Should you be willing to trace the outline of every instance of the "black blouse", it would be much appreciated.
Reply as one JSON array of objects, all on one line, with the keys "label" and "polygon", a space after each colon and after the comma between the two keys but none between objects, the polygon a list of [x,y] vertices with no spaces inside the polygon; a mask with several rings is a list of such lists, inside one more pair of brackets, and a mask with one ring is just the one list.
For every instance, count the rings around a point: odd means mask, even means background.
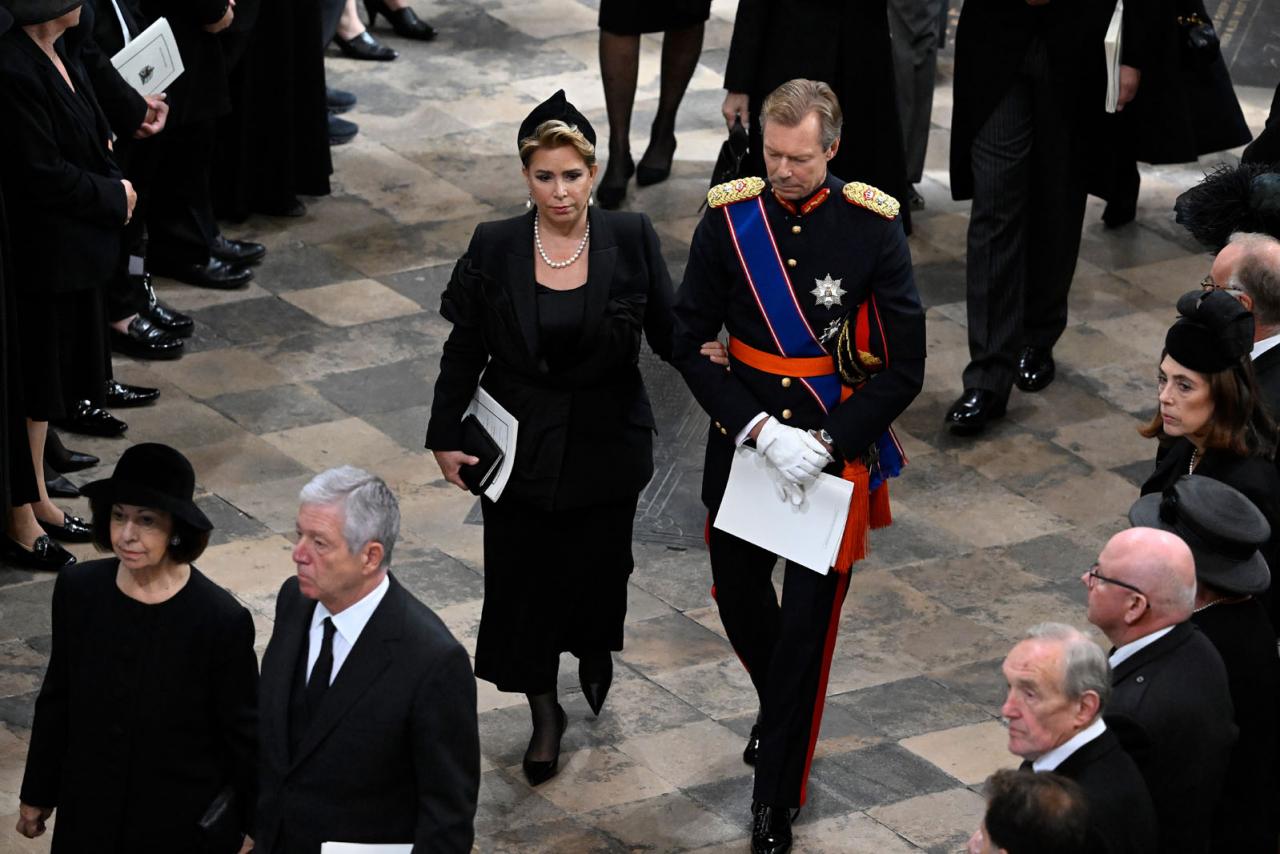
[{"label": "black blouse", "polygon": [[540,284],[536,285],[540,349],[551,371],[560,371],[573,365],[580,340],[585,313],[585,287],[581,286],[568,290],[556,290]]}]

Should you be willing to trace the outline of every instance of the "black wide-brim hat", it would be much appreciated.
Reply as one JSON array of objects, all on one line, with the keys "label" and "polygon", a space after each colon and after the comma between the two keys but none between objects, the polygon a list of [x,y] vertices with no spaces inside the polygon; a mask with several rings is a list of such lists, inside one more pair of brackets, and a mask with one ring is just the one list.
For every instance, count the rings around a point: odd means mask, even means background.
[{"label": "black wide-brim hat", "polygon": [[214,525],[193,501],[195,477],[191,464],[180,452],[166,445],[155,443],[143,443],[128,448],[119,459],[111,477],[89,483],[80,489],[90,499],[133,505],[166,511],[200,531],[210,531]]},{"label": "black wide-brim hat", "polygon": [[1225,291],[1215,290],[1206,294],[1201,289],[1184,294],[1178,301],[1177,307],[1180,317],[1168,330],[1164,346],[1169,355],[1183,366],[1200,373],[1214,373],[1222,371],[1239,362],[1244,355],[1251,352],[1255,325],[1253,315],[1236,299]]},{"label": "black wide-brim hat", "polygon": [[565,92],[561,89],[532,110],[522,122],[518,130],[517,151],[526,139],[534,136],[539,126],[548,121],[557,120],[577,129],[592,146],[596,145],[596,133],[593,127],[583,114],[571,103],[566,99]]},{"label": "black wide-brim hat", "polygon": [[1130,509],[1128,517],[1132,526],[1156,528],[1175,534],[1186,542],[1193,554],[1197,580],[1230,594],[1260,594],[1269,589],[1271,580],[1269,568],[1259,549],[1270,539],[1270,525],[1260,510],[1243,493],[1224,483],[1198,474],[1182,477],[1161,494],[1154,493],[1141,497]]},{"label": "black wide-brim hat", "polygon": [[0,7],[9,12],[15,24],[19,26],[37,25],[54,20],[82,5],[84,0],[0,0]]}]

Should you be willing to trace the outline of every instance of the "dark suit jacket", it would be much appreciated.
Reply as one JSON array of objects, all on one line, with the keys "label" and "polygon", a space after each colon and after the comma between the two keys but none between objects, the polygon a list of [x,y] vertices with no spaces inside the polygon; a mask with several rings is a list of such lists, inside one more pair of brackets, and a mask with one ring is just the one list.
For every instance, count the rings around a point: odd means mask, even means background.
[{"label": "dark suit jacket", "polygon": [[1059,765],[1056,772],[1077,782],[1085,791],[1089,804],[1091,850],[1100,854],[1143,854],[1156,852],[1157,827],[1154,809],[1149,792],[1140,772],[1113,732],[1106,730],[1102,735],[1079,748]]},{"label": "dark suit jacket", "polygon": [[61,293],[96,287],[110,276],[118,256],[120,234],[126,221],[126,198],[120,174],[106,147],[111,131],[94,97],[83,68],[58,45],[58,50],[78,92],[73,93],[50,60],[22,29],[16,28],[0,38],[0,118],[5,130],[0,135],[0,180],[4,185],[13,246],[17,248],[13,261],[16,287],[32,293]]},{"label": "dark suit jacket", "polygon": [[219,21],[227,10],[228,0],[142,0],[142,13],[152,21],[164,16],[170,24],[184,64],[184,73],[167,90],[170,109],[168,124],[175,126],[207,122],[227,113],[231,109],[227,68],[219,34],[205,32],[204,27]]},{"label": "dark suit jacket", "polygon": [[328,689],[294,756],[290,757],[289,706],[300,656],[307,655],[307,634],[316,603],[300,594],[296,577],[286,581],[278,594],[274,632],[264,655],[260,699],[260,795],[255,841],[259,854],[318,854],[321,842],[414,843],[415,854],[470,851],[479,779],[479,755],[475,685],[467,654],[435,615],[392,577],[387,591]]},{"label": "dark suit jacket", "polygon": [[1268,350],[1253,362],[1256,378],[1261,391],[1263,400],[1274,420],[1280,420],[1280,345]]},{"label": "dark suit jacket", "polygon": [[1108,726],[1114,728],[1145,778],[1159,821],[1159,852],[1209,852],[1213,819],[1221,795],[1229,757],[1237,734],[1225,668],[1212,643],[1191,623],[1181,623],[1163,637],[1113,668],[1113,692],[1105,713]]},{"label": "dark suit jacket", "polygon": [[[92,3],[86,3],[82,8],[80,24],[64,36],[72,50],[77,49],[98,101],[117,139],[116,147],[130,138],[146,118],[147,106],[145,100],[117,71],[111,61],[113,53],[99,44],[97,38],[101,14],[108,15],[115,31],[119,33],[119,23],[108,0],[104,12],[98,12]],[[120,0],[127,25],[133,20],[124,0]],[[131,35],[137,35],[131,28]]]},{"label": "dark suit jacket", "polygon": [[549,367],[540,347],[534,273],[532,214],[479,225],[442,299],[441,314],[454,325],[444,345],[425,445],[434,450],[458,450],[460,419],[478,384],[520,420],[514,470],[503,496],[551,509],[633,499],[653,476],[652,439],[655,423],[638,364],[641,330],[658,356],[670,360],[672,287],[656,234],[646,215],[590,209],[591,232],[585,315],[576,364],[556,372]]}]

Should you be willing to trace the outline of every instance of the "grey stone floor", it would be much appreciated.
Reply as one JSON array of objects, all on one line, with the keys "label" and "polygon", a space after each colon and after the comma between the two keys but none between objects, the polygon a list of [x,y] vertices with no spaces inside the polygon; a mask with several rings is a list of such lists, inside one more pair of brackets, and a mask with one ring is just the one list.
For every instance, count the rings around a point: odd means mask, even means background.
[{"label": "grey stone floor", "polygon": [[[182,448],[196,465],[204,507],[219,529],[200,567],[254,611],[260,649],[269,638],[274,591],[292,571],[289,553],[297,489],[315,472],[340,462],[362,465],[382,474],[399,493],[405,525],[394,571],[473,649],[482,593],[480,532],[470,499],[442,481],[422,439],[441,342],[449,329],[436,311],[441,290],[476,221],[520,212],[525,194],[512,148],[518,122],[541,97],[563,86],[606,137],[593,0],[437,0],[418,9],[442,31],[430,46],[387,38],[403,55],[390,65],[330,60],[333,82],[358,93],[361,136],[335,152],[335,192],[299,220],[255,219],[232,234],[262,240],[272,251],[248,290],[219,294],[161,281],[162,298],[195,315],[200,327],[188,356],[169,364],[116,360],[119,377],[165,390],[157,407],[127,412],[128,439],[69,442],[103,457],[103,467],[74,476],[80,483],[106,474],[129,442],[163,440]],[[797,852],[959,851],[981,812],[980,784],[993,769],[1013,764],[1004,747],[998,661],[1025,626],[1049,617],[1084,625],[1079,575],[1122,519],[1155,452],[1133,429],[1154,406],[1153,372],[1175,296],[1197,284],[1210,264],[1170,218],[1171,199],[1199,176],[1197,167],[1145,169],[1139,221],[1115,232],[1102,229],[1097,203],[1090,206],[1056,382],[1042,394],[1013,396],[1008,418],[977,441],[949,437],[940,423],[966,361],[963,261],[967,206],[949,200],[946,154],[950,121],[950,55],[943,54],[924,192],[927,201],[910,242],[928,315],[930,353],[925,391],[898,424],[913,464],[894,486],[896,526],[874,536],[871,556],[856,572],[844,611],[808,805],[797,827]],[[529,726],[521,698],[479,686],[484,765],[476,842],[481,851],[745,851],[751,777],[739,754],[755,708],[750,685],[724,636],[711,601],[697,496],[703,420],[675,375],[662,364],[645,363],[661,421],[660,472],[641,502],[626,643],[606,710],[593,720],[566,663],[562,687],[570,720],[561,775],[534,791],[518,770]],[[32,707],[48,652],[50,577],[0,568],[0,851],[48,851],[47,839],[26,845],[12,832]],[[735,2],[716,0],[702,59],[681,113],[678,160],[669,182],[633,193],[628,204],[653,216],[677,281],[722,130],[717,107]],[[657,94],[658,38],[645,38],[633,144],[642,153]],[[1232,1],[1238,24],[1223,39],[1267,38],[1255,4]],[[1260,128],[1271,92],[1240,85],[1250,123]],[[1249,82],[1266,76],[1254,61]]]}]

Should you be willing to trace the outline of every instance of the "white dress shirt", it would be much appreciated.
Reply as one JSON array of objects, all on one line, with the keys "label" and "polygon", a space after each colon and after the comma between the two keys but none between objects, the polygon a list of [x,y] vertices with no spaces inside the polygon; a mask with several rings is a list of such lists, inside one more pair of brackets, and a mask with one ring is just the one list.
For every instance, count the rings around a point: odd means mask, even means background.
[{"label": "white dress shirt", "polygon": [[1175,626],[1169,626],[1164,628],[1117,648],[1109,657],[1110,667],[1114,668],[1133,655],[1171,632]]},{"label": "white dress shirt", "polygon": [[1254,343],[1251,353],[1251,360],[1255,361],[1265,353],[1280,343],[1280,332]]},{"label": "white dress shirt", "polygon": [[1062,744],[1046,753],[1034,761],[1032,767],[1035,772],[1053,771],[1075,752],[1088,743],[1105,733],[1106,727],[1100,714],[1089,726],[1079,732]]},{"label": "white dress shirt", "polygon": [[323,622],[326,617],[331,618],[336,630],[333,640],[333,664],[330,681],[331,686],[346,658],[389,588],[389,579],[385,574],[378,586],[364,597],[335,616],[321,603],[317,602],[309,630],[308,653],[306,673],[308,681],[319,654],[324,632]]}]

